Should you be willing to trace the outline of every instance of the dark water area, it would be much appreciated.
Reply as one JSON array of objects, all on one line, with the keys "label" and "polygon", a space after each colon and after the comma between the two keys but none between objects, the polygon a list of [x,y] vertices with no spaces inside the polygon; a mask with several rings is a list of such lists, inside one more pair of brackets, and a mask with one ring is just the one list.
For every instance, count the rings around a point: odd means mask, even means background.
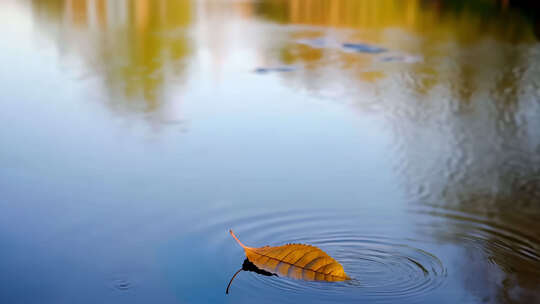
[{"label": "dark water area", "polygon": [[[537,13],[527,1],[370,1],[276,0],[244,1],[104,0],[3,0],[0,6],[0,303],[526,303],[540,303],[540,48]],[[245,262],[245,253],[228,232],[231,228],[249,247],[303,243],[317,246],[341,263],[351,280],[340,282],[306,281],[258,273]],[[233,274],[245,266],[231,285],[228,296],[224,292]]]}]

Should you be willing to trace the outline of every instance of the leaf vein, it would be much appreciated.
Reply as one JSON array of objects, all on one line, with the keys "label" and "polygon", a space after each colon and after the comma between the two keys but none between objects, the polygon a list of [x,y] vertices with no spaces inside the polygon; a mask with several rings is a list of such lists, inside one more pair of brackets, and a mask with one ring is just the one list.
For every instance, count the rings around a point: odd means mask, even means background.
[{"label": "leaf vein", "polygon": [[323,272],[319,272],[319,270],[327,266],[336,263],[332,261],[330,261],[330,262],[321,266],[314,271],[317,272],[325,274]]},{"label": "leaf vein", "polygon": [[[271,259],[287,264],[304,269],[306,269],[307,268],[297,266],[288,262],[284,261],[282,261],[274,257],[258,253],[254,251],[255,254],[266,257],[270,259]],[[314,272],[323,274],[325,274],[319,271],[318,270],[323,267],[321,267],[320,266],[317,270],[313,270],[309,269],[310,271],[314,271]],[[341,278],[344,276],[338,276],[330,274],[327,275],[339,278]],[[327,264],[322,266],[324,267],[325,266],[329,264]],[[335,262],[333,262],[329,263],[330,264]]]}]

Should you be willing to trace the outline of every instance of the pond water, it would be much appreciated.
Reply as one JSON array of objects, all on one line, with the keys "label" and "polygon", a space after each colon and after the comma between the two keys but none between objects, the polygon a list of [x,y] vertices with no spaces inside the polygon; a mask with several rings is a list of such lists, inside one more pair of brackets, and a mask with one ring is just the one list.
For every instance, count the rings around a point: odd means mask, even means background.
[{"label": "pond water", "polygon": [[[304,1],[42,0],[2,0],[0,10],[0,302],[5,303],[528,303],[540,302],[540,51],[538,18],[530,10],[494,1]],[[246,245],[256,247],[294,242],[316,245],[340,262],[352,280],[341,282],[312,282],[242,271],[225,294],[226,285],[245,260],[245,253],[228,232],[231,227]]]}]

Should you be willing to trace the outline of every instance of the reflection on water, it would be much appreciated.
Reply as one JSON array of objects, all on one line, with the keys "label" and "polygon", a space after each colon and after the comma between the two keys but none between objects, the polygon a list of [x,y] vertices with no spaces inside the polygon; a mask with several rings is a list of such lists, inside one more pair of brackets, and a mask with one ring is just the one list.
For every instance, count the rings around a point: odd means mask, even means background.
[{"label": "reflection on water", "polygon": [[[0,202],[1,269],[0,299],[12,303],[29,303],[45,299],[54,302],[207,302],[357,302],[532,303],[540,301],[540,49],[537,5],[526,1],[269,0],[255,1],[95,0],[7,0],[0,3],[0,34],[6,43],[0,55],[0,79],[4,89],[0,94],[0,192],[6,198]],[[223,288],[244,256],[226,233],[232,227],[247,241],[260,244],[309,243],[325,249],[342,264],[354,282],[302,282],[274,276],[259,276],[245,260],[242,269],[250,272],[235,278],[234,291],[224,299]],[[148,125],[154,132],[148,142]]]},{"label": "reflection on water", "polygon": [[[92,1],[67,1],[59,0],[47,1],[33,0],[31,8],[34,18],[39,24],[40,31],[56,43],[66,61],[73,55],[82,61],[80,66],[74,67],[74,77],[84,80],[97,76],[106,90],[104,98],[113,111],[123,114],[132,111],[150,113],[150,117],[165,122],[178,122],[179,117],[170,117],[170,112],[174,112],[181,100],[166,96],[165,86],[182,85],[185,81],[185,75],[191,50],[190,40],[187,30],[194,18],[192,4],[188,1],[108,1],[104,0]],[[156,111],[159,115],[151,115]]]}]

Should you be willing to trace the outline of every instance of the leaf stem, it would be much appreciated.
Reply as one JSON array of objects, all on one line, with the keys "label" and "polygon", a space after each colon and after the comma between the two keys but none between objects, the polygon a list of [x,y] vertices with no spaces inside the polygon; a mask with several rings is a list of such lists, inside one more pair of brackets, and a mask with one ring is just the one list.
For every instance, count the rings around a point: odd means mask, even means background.
[{"label": "leaf stem", "polygon": [[231,285],[232,282],[238,274],[238,273],[242,271],[243,270],[242,268],[238,270],[233,276],[228,284],[227,288],[226,289],[226,294],[230,293],[229,292],[229,289]]}]

